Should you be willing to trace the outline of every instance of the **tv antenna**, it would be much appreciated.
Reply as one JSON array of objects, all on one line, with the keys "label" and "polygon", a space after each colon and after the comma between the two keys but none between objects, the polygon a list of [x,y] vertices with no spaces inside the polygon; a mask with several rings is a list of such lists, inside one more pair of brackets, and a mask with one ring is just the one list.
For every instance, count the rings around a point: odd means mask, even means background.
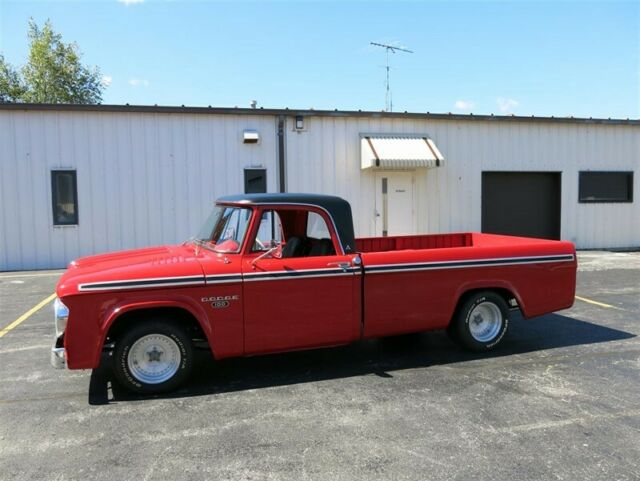
[{"label": "tv antenna", "polygon": [[385,98],[385,111],[391,112],[393,108],[391,91],[390,86],[390,74],[389,57],[389,53],[394,53],[394,54],[398,51],[408,53],[415,53],[408,49],[390,45],[373,42],[370,42],[371,45],[383,48],[386,50],[386,81],[385,85],[386,89]]}]

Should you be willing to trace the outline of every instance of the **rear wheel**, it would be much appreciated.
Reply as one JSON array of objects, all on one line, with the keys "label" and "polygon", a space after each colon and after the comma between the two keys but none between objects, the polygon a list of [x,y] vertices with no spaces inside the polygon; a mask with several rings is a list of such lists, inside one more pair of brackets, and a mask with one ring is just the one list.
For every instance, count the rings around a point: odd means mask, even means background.
[{"label": "rear wheel", "polygon": [[509,310],[506,301],[498,294],[492,291],[481,291],[471,295],[461,303],[448,329],[449,333],[454,340],[466,348],[475,351],[487,351],[496,347],[504,337],[508,328],[508,314]]},{"label": "rear wheel", "polygon": [[116,379],[122,386],[134,392],[148,394],[165,392],[173,390],[183,383],[189,376],[193,365],[193,346],[189,335],[180,325],[167,319],[156,319],[142,321],[123,334],[116,342],[113,358],[114,363],[113,368]]}]

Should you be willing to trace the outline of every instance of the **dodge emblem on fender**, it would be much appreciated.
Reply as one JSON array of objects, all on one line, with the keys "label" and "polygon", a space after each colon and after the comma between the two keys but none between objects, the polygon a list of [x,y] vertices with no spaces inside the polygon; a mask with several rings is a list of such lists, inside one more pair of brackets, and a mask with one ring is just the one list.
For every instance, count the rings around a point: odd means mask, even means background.
[{"label": "dodge emblem on fender", "polygon": [[211,303],[212,308],[217,309],[230,307],[230,301],[239,299],[239,295],[228,295],[226,296],[219,296],[203,297],[200,301]]}]

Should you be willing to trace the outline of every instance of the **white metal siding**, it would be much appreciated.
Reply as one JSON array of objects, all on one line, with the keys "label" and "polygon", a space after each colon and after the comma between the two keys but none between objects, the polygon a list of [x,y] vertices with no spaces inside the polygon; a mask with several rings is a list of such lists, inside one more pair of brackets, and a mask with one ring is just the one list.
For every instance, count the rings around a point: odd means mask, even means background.
[{"label": "white metal siding", "polygon": [[[109,113],[49,112],[24,112],[0,112],[0,270],[62,267],[75,257],[96,253],[164,243],[175,243],[195,234],[208,214],[216,197],[233,192],[242,192],[244,187],[243,171],[245,167],[260,166],[266,167],[269,191],[277,190],[275,120],[267,116]],[[79,226],[53,227],[50,172],[54,168],[77,168]],[[262,136],[259,144],[242,144],[244,129],[256,129]]]},{"label": "white metal siding", "polygon": [[[447,160],[442,168],[418,170],[418,231],[433,233],[474,230],[481,229],[481,171],[545,171],[562,172],[562,194],[561,237],[576,243],[579,248],[624,247],[640,247],[640,129],[636,126],[502,121],[358,118],[352,117],[313,117],[305,119],[306,132],[289,132],[287,157],[288,189],[294,191],[333,193],[347,198],[352,204],[357,236],[370,236],[375,234],[373,211],[375,199],[373,174],[360,170],[359,134],[364,133],[427,134],[432,138]],[[578,173],[582,170],[631,170],[635,172],[634,203],[578,204]]]},{"label": "white metal siding", "polygon": [[[269,192],[278,191],[276,119],[275,115],[42,111],[0,111],[0,270],[62,267],[78,256],[132,247],[178,242],[195,233],[218,195],[242,192],[244,167],[266,167]],[[418,232],[435,233],[481,229],[481,171],[562,171],[562,238],[574,241],[579,248],[640,247],[640,130],[639,126],[547,122],[421,119],[333,116],[307,116],[303,133],[293,130],[293,117],[288,117],[286,133],[287,191],[294,192],[334,193],[351,201],[358,236],[374,235],[374,172],[360,169],[360,134],[425,134],[434,140],[446,159],[444,167],[416,170]],[[634,203],[578,204],[578,171],[589,170],[634,170]],[[79,227],[52,227],[50,171],[54,168],[78,169]],[[261,139],[258,144],[242,144],[242,134],[247,129],[259,131]]]}]

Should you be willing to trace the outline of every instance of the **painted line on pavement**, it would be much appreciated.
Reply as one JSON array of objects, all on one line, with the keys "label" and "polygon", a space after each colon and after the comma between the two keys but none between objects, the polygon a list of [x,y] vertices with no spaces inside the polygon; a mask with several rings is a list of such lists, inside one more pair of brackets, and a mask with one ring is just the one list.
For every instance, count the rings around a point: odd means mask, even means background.
[{"label": "painted line on pavement", "polygon": [[35,277],[59,276],[60,276],[64,273],[62,272],[52,272],[48,273],[26,274],[18,274],[0,275],[0,279],[22,278]]},{"label": "painted line on pavement", "polygon": [[619,310],[624,310],[620,308],[612,305],[600,302],[590,299],[578,296],[575,296],[576,299],[590,304],[596,305],[601,307],[614,309]]},{"label": "painted line on pavement", "polygon": [[48,304],[56,297],[56,293],[51,294],[51,295],[44,299],[22,315],[6,327],[0,330],[0,338],[9,332],[42,308],[43,307]]}]

